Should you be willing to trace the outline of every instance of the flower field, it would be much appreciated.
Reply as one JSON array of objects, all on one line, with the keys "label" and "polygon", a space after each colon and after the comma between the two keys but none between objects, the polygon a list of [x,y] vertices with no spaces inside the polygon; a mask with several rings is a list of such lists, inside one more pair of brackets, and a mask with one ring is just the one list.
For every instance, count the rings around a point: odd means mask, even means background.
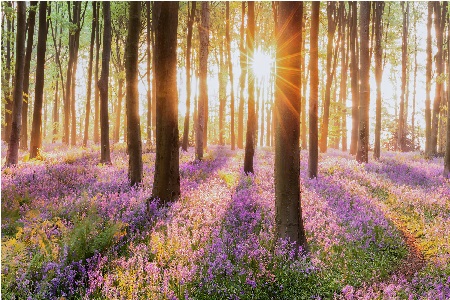
[{"label": "flower field", "polygon": [[112,166],[98,164],[100,148],[65,148],[58,144],[45,154],[44,161],[28,160],[24,154],[18,168],[2,168],[1,184],[2,226],[2,298],[7,299],[346,299],[450,299],[450,182],[442,177],[442,159],[425,160],[417,154],[382,153],[382,160],[359,165],[351,155],[332,150],[319,157],[319,179],[307,179],[308,152],[302,151],[301,164],[302,207],[309,248],[308,253],[294,260],[294,246],[285,241],[276,241],[274,237],[275,202],[273,172],[274,158],[273,149],[256,150],[255,175],[247,176],[243,173],[243,151],[211,146],[202,162],[195,162],[193,149],[180,155],[181,195],[179,200],[164,208],[156,201],[148,203],[152,188],[155,153],[143,153],[144,169],[143,185],[130,189],[127,177],[128,160],[124,147],[117,147],[112,151]]}]

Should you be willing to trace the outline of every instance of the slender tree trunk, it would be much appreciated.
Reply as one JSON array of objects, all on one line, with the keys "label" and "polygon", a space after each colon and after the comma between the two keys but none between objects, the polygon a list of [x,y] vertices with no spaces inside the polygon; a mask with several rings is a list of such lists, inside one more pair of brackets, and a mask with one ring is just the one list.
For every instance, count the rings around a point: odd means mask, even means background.
[{"label": "slender tree trunk", "polygon": [[263,94],[261,108],[261,121],[260,138],[260,146],[263,147],[264,145],[264,135],[265,127],[264,129],[265,117],[265,96],[264,91],[263,89],[262,94]]},{"label": "slender tree trunk", "polygon": [[85,122],[84,133],[83,146],[86,147],[88,142],[89,122],[90,117],[91,103],[92,77],[92,72],[93,56],[95,40],[95,35],[97,24],[97,6],[95,2],[92,2],[93,14],[92,22],[91,37],[89,55],[88,71],[88,75],[86,102],[86,117]]},{"label": "slender tree trunk", "polygon": [[405,151],[405,140],[406,136],[405,127],[405,101],[406,85],[407,83],[406,78],[407,74],[408,46],[408,28],[409,6],[408,2],[406,5],[406,10],[404,7],[405,2],[402,2],[403,20],[402,46],[402,75],[401,94],[399,114],[398,127],[398,142],[397,140],[398,147],[401,151]]},{"label": "slender tree trunk", "polygon": [[[255,114],[255,78],[253,68],[249,67],[247,71],[248,77],[248,117],[247,122],[246,141],[244,161],[244,172],[247,174],[254,173],[253,166],[253,159],[255,151],[255,141],[257,121]],[[250,65],[253,61],[254,53],[255,22],[254,5],[254,1],[248,1],[248,15],[247,38],[247,57]]]},{"label": "slender tree trunk", "polygon": [[242,13],[241,17],[242,21],[240,29],[240,66],[241,70],[240,79],[240,94],[238,114],[238,130],[237,146],[240,150],[243,148],[244,116],[244,95],[246,72],[247,71],[246,64],[247,60],[244,41],[244,30],[245,8],[245,2],[242,2]]},{"label": "slender tree trunk", "polygon": [[[123,92],[124,79],[119,77],[118,82],[118,100],[116,113],[115,124],[114,129],[115,127],[114,136],[114,142],[119,142],[120,136],[120,119],[122,112],[122,101],[124,93]],[[125,127],[127,127],[127,124],[124,124]]]},{"label": "slender tree trunk", "polygon": [[[412,128],[412,143],[413,151],[417,150],[416,149],[415,144],[415,125],[416,103],[416,98],[417,76],[417,69],[418,71],[417,56],[418,48],[417,41],[417,20],[418,19],[414,18],[413,28],[414,34],[414,64],[413,95],[413,99],[412,116],[411,120]],[[414,6],[414,13],[416,13],[416,6]]]},{"label": "slender tree trunk", "polygon": [[359,60],[358,51],[357,14],[357,2],[353,0],[350,4],[351,18],[350,27],[350,50],[351,60],[350,64],[351,74],[351,82],[352,104],[352,130],[351,135],[350,154],[354,155],[357,153],[358,145],[359,117]]},{"label": "slender tree trunk", "polygon": [[376,160],[380,158],[380,148],[381,126],[381,105],[382,107],[381,88],[382,74],[383,70],[382,63],[383,54],[382,45],[382,32],[383,28],[382,19],[384,7],[384,2],[376,2],[375,7],[374,15],[375,31],[375,50],[374,48],[375,56],[375,67],[376,89],[376,117],[375,134],[374,157]]},{"label": "slender tree trunk", "polygon": [[[450,76],[447,76],[447,122],[446,143],[446,147],[444,161],[444,169],[443,176],[446,178],[450,178]],[[447,21],[448,25],[447,30],[448,30],[447,41],[447,64],[448,74],[450,71],[450,69],[448,65],[450,62],[450,21],[447,16]]]},{"label": "slender tree trunk", "polygon": [[[279,18],[280,26],[285,29],[279,35],[277,46],[277,76],[276,83],[277,89],[275,99],[276,111],[283,117],[277,118],[275,145],[275,168],[276,234],[277,238],[285,239],[296,243],[296,251],[301,247],[307,251],[307,242],[302,217],[300,182],[300,149],[299,151],[301,97],[299,92],[301,85],[301,74],[300,69],[302,38],[302,28],[303,2],[279,2]],[[282,59],[286,57],[292,57],[289,59]]]},{"label": "slender tree trunk", "polygon": [[431,155],[431,107],[430,109],[431,102],[431,98],[430,94],[431,90],[432,68],[432,40],[431,31],[432,27],[433,7],[434,3],[430,1],[428,4],[427,30],[426,49],[427,56],[426,63],[426,89],[425,112],[425,117],[426,129],[425,136],[426,140],[425,147],[425,157]]},{"label": "slender tree trunk", "polygon": [[320,2],[312,2],[310,41],[310,88],[309,111],[309,159],[308,170],[309,178],[317,178],[318,162],[318,101],[319,81],[318,58],[318,48],[319,20]]},{"label": "slender tree trunk", "polygon": [[232,62],[231,51],[230,25],[230,13],[229,2],[226,2],[226,48],[227,54],[228,68],[230,80],[230,89],[231,87],[230,96],[231,100],[230,105],[230,119],[231,117],[230,126],[231,150],[235,150],[235,111],[235,106],[234,83],[234,78]]},{"label": "slender tree trunk", "polygon": [[131,1],[130,4],[129,13],[128,34],[126,46],[126,60],[125,64],[126,72],[126,104],[128,145],[129,162],[128,173],[128,177],[132,186],[141,182],[142,180],[142,146],[140,126],[139,105],[138,77],[139,41],[139,37],[140,33],[138,29],[140,28],[141,2],[137,1],[135,2]]},{"label": "slender tree trunk", "polygon": [[[156,77],[155,73],[156,65],[156,60],[155,55],[153,55],[152,60],[152,68],[153,72],[152,85],[152,96],[154,103],[154,105],[152,105],[152,122],[153,136],[156,143]],[[156,26],[158,22],[159,12],[160,6],[154,6],[154,2],[150,2],[152,3],[152,24],[151,41],[153,52],[155,52],[155,44]]]},{"label": "slender tree trunk", "polygon": [[178,112],[177,79],[177,73],[176,69],[177,63],[177,48],[178,2],[155,2],[154,6],[159,13],[157,25],[155,44],[156,67],[155,71],[156,79],[156,125],[157,129],[156,134],[156,156],[154,182],[152,194],[152,198],[158,198],[164,203],[176,200],[180,194],[179,153]]},{"label": "slender tree trunk", "polygon": [[100,111],[101,133],[101,163],[107,164],[111,164],[110,152],[109,133],[108,101],[109,68],[111,49],[111,19],[110,2],[103,2],[103,21],[104,19],[103,38],[102,65],[100,79],[98,82],[98,86],[100,94]]},{"label": "slender tree trunk", "polygon": [[94,82],[95,80],[94,89],[94,129],[93,140],[95,144],[98,144],[100,139],[100,131],[99,127],[100,121],[100,101],[99,97],[100,95],[99,88],[97,84],[99,79],[99,72],[100,50],[100,40],[101,42],[100,36],[101,32],[100,31],[100,20],[101,22],[100,13],[100,3],[97,1],[94,2],[97,7],[97,17],[96,31],[95,29],[96,35],[96,56],[95,63]]},{"label": "slender tree trunk", "polygon": [[219,97],[219,145],[225,145],[224,136],[225,131],[224,128],[225,117],[226,101],[226,91],[227,75],[228,75],[226,71],[227,67],[225,63],[223,41],[220,41],[219,44]]},{"label": "slender tree trunk", "polygon": [[55,91],[54,98],[53,115],[52,134],[52,143],[55,143],[59,132],[59,86],[59,82],[58,78],[56,78]]},{"label": "slender tree trunk", "polygon": [[30,158],[35,158],[39,156],[42,146],[42,111],[44,92],[44,71],[46,47],[47,35],[47,1],[42,1],[39,5],[39,20],[37,52],[36,73],[35,96],[35,100],[33,112],[33,116],[31,136],[30,147]]},{"label": "slender tree trunk", "polygon": [[21,119],[23,99],[23,85],[24,75],[25,53],[26,15],[26,2],[17,2],[17,24],[16,47],[15,79],[15,83],[13,95],[12,120],[6,160],[6,167],[12,166],[18,164],[18,154],[21,126]]},{"label": "slender tree trunk", "polygon": [[[309,69],[306,65],[305,58],[306,54],[302,52],[302,56],[301,65],[302,70],[301,75],[302,73],[301,105],[301,149],[307,149],[307,133],[306,114],[307,116],[306,107],[306,92],[308,79]],[[305,49],[306,41],[306,14],[303,14],[302,23],[302,29],[303,33],[302,42],[302,49]]]},{"label": "slender tree trunk", "polygon": [[209,42],[209,2],[202,2],[201,19],[201,23],[199,27],[200,45],[199,54],[199,81],[200,79],[197,120],[196,145],[196,159],[201,160],[203,159],[204,140],[205,122],[205,107],[208,100],[207,73],[208,54],[209,52],[208,46]]},{"label": "slender tree trunk", "polygon": [[33,40],[35,24],[35,18],[37,5],[37,1],[31,1],[30,6],[27,24],[28,24],[27,37],[27,41],[25,58],[24,75],[24,79],[23,88],[24,98],[22,108],[22,126],[21,133],[20,148],[27,151],[28,145],[27,146],[28,141],[28,104],[30,100],[29,93],[29,82],[30,72],[31,58],[33,47]]},{"label": "slender tree trunk", "polygon": [[[10,85],[11,77],[11,68],[12,54],[11,47],[12,49],[11,40],[11,33],[13,29],[13,21],[9,18],[6,19],[7,27],[6,34],[7,32],[6,43],[6,51],[5,66],[6,64],[5,81],[6,85],[4,89],[4,96],[6,101],[5,106],[5,123],[3,139],[9,142],[11,134],[12,123],[12,119],[13,101],[12,96],[13,84]],[[7,7],[10,8],[12,7],[12,2],[8,1],[7,3]]]},{"label": "slender tree trunk", "polygon": [[151,13],[150,15],[151,7],[151,3],[147,1],[146,6],[146,26],[147,24],[146,33],[146,41],[147,71],[146,77],[147,81],[147,138],[147,143],[150,145],[152,142],[152,100],[151,77],[151,34],[152,30],[151,23]]},{"label": "slender tree trunk", "polygon": [[361,41],[360,46],[360,64],[361,68],[360,75],[361,84],[360,91],[359,128],[358,150],[356,158],[359,163],[368,162],[369,131],[369,115],[370,93],[370,86],[369,79],[370,65],[369,42],[370,7],[370,2],[360,2],[360,37]]},{"label": "slender tree trunk", "polygon": [[333,81],[332,70],[331,72],[333,54],[334,36],[336,28],[336,2],[332,1],[327,1],[327,17],[328,23],[327,33],[328,37],[327,44],[327,53],[326,70],[327,76],[325,92],[324,107],[322,124],[321,131],[320,148],[320,152],[326,152],[327,150],[328,129],[329,123],[329,114],[330,106],[331,90]]},{"label": "slender tree trunk", "polygon": [[186,113],[184,121],[184,127],[182,148],[186,152],[188,148],[189,132],[190,104],[191,99],[191,49],[193,30],[193,25],[195,16],[196,6],[196,2],[193,0],[190,13],[188,10],[188,30],[187,37],[186,60],[186,89],[187,93],[186,100]]}]

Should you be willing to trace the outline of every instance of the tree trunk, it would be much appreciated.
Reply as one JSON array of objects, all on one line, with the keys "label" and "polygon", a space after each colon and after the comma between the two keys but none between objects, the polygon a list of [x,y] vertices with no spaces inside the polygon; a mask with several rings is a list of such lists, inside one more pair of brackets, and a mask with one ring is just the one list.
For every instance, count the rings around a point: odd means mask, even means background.
[{"label": "tree trunk", "polygon": [[318,48],[319,20],[320,2],[312,2],[310,41],[310,88],[309,111],[309,159],[308,170],[309,178],[317,178],[318,162],[318,100],[319,82],[318,59]]},{"label": "tree trunk", "polygon": [[191,49],[193,30],[193,26],[195,15],[196,7],[196,3],[194,0],[192,3],[191,12],[188,11],[188,30],[187,37],[186,60],[186,89],[187,93],[186,100],[186,113],[184,121],[184,127],[182,148],[186,152],[188,148],[189,132],[190,104],[191,92]]},{"label": "tree trunk", "polygon": [[200,45],[199,54],[199,93],[197,119],[196,146],[196,159],[201,160],[203,159],[204,140],[205,122],[206,124],[205,117],[205,107],[208,100],[207,73],[208,55],[209,51],[208,47],[209,41],[209,2],[202,2],[201,19],[201,23],[199,27]]},{"label": "tree trunk", "polygon": [[[152,68],[153,72],[152,85],[152,96],[154,104],[153,106],[152,104],[152,122],[153,136],[156,142],[156,81],[155,68],[156,62],[155,55],[153,55],[152,60]],[[154,54],[155,48],[155,44],[156,26],[158,21],[159,13],[157,10],[160,8],[159,6],[155,7],[154,2],[150,2],[152,3],[152,30],[150,38],[151,38],[151,43]]]},{"label": "tree trunk", "polygon": [[[302,54],[301,66],[302,70],[301,75],[302,73],[301,105],[301,149],[307,149],[307,135],[306,114],[307,116],[306,107],[306,93],[307,85],[309,70],[306,65],[305,59],[306,55]],[[305,49],[306,41],[306,14],[303,14],[302,23],[302,29],[303,33],[302,42],[302,49]]]},{"label": "tree trunk", "polygon": [[380,159],[380,148],[381,126],[381,105],[382,107],[381,88],[382,74],[383,70],[382,63],[383,54],[382,45],[382,34],[383,28],[382,19],[384,7],[384,2],[376,2],[375,7],[374,15],[375,33],[375,50],[374,48],[375,56],[375,68],[376,90],[376,117],[375,134],[374,155],[374,159]]},{"label": "tree trunk", "polygon": [[425,112],[425,117],[426,129],[425,136],[426,140],[425,147],[425,157],[431,155],[431,107],[430,109],[431,102],[431,98],[430,94],[431,90],[432,68],[432,37],[431,32],[432,28],[433,8],[434,3],[430,1],[428,4],[427,29],[426,50],[427,55],[426,64],[426,89]]},{"label": "tree trunk", "polygon": [[[114,143],[118,143],[120,139],[120,119],[122,112],[122,108],[123,90],[124,79],[119,77],[118,82],[118,94],[117,98],[118,100],[116,114],[114,130]],[[128,124],[124,124],[125,127]]]},{"label": "tree trunk", "polygon": [[99,79],[99,72],[100,50],[101,41],[100,36],[101,35],[100,28],[100,20],[101,22],[100,14],[100,4],[98,1],[94,1],[97,7],[97,12],[98,20],[96,26],[96,54],[95,65],[94,82],[95,80],[94,89],[94,129],[93,140],[95,144],[98,144],[100,139],[100,131],[99,127],[100,121],[100,101],[99,97],[100,95],[99,88],[97,84]]},{"label": "tree trunk", "polygon": [[226,43],[227,53],[228,67],[230,82],[230,89],[231,87],[230,96],[231,100],[230,105],[230,119],[231,117],[230,126],[231,150],[235,150],[235,111],[235,106],[234,83],[234,78],[232,62],[231,51],[230,25],[230,13],[229,2],[226,2]]},{"label": "tree trunk", "polygon": [[147,65],[147,73],[146,77],[147,81],[147,135],[147,143],[150,145],[152,142],[152,100],[151,77],[151,36],[152,32],[151,21],[151,13],[150,15],[151,7],[151,2],[147,2],[146,5],[146,43],[147,49],[146,47]]},{"label": "tree trunk", "polygon": [[24,79],[23,88],[24,98],[22,108],[22,124],[20,146],[21,149],[26,150],[28,149],[28,104],[30,100],[29,93],[29,81],[30,73],[31,57],[33,49],[33,40],[35,24],[35,20],[37,5],[37,1],[31,1],[30,6],[27,24],[28,24],[27,37],[27,41],[25,58],[24,73]]},{"label": "tree trunk", "polygon": [[370,7],[370,2],[361,2],[360,5],[360,67],[361,65],[360,76],[361,83],[360,90],[359,128],[358,145],[358,150],[356,158],[359,163],[368,162],[369,132],[369,115],[370,93],[370,86],[369,79],[370,65],[369,42]]},{"label": "tree trunk", "polygon": [[352,130],[351,135],[350,154],[354,155],[357,153],[358,145],[359,115],[359,72],[358,40],[357,25],[357,3],[358,2],[354,1],[350,3],[351,18],[350,27],[350,52],[351,60],[350,64],[351,74],[351,82],[352,104]]},{"label": "tree trunk", "polygon": [[[4,95],[6,103],[5,104],[5,115],[4,120],[5,120],[3,140],[10,142],[9,141],[11,134],[13,99],[11,98],[12,94],[12,83],[10,86],[11,74],[11,63],[12,57],[11,48],[11,32],[13,29],[13,21],[8,17],[6,23],[7,23],[6,38],[6,52],[5,63],[6,67],[5,78],[6,87],[1,86],[4,90]],[[7,1],[7,7],[11,8],[13,2]]]},{"label": "tree trunk", "polygon": [[93,56],[95,40],[95,35],[97,24],[97,18],[98,20],[97,11],[97,6],[95,2],[92,2],[93,13],[91,33],[91,37],[89,55],[88,72],[87,77],[88,75],[86,102],[86,114],[84,132],[83,147],[86,147],[88,141],[89,123],[91,105],[90,100],[91,102],[92,78],[92,72]]},{"label": "tree trunk", "polygon": [[[75,49],[74,40],[74,36],[71,31],[69,34],[69,55],[67,68],[66,81],[66,85],[65,92],[66,94],[64,98],[64,124],[63,143],[67,145],[69,144],[70,124],[71,102],[71,90],[72,76],[72,72],[74,61],[74,53]],[[73,16],[76,17],[76,11],[77,5],[74,4],[73,7],[74,7]],[[70,12],[69,13],[69,23],[74,23],[70,16]],[[68,2],[69,8],[70,11],[70,1]]]},{"label": "tree trunk", "polygon": [[[416,103],[416,97],[417,77],[417,73],[418,69],[417,58],[418,47],[417,40],[417,20],[418,19],[414,18],[413,28],[414,34],[414,66],[413,93],[413,102],[411,123],[412,127],[412,138],[411,136],[412,142],[413,150],[416,150],[415,143],[415,125]],[[414,13],[416,13],[416,6],[414,6]]]},{"label": "tree trunk", "polygon": [[30,158],[34,158],[39,157],[42,146],[42,111],[44,92],[44,82],[45,78],[44,75],[47,32],[47,1],[42,1],[39,5],[39,20],[37,52],[36,71],[35,98],[33,113],[32,129],[31,133],[30,150]]},{"label": "tree trunk", "polygon": [[26,2],[17,2],[17,24],[16,47],[15,79],[15,85],[13,95],[12,120],[6,160],[6,167],[12,166],[18,164],[18,154],[21,126],[21,119],[23,99],[23,86],[24,74],[25,52],[26,16]]},{"label": "tree trunk", "polygon": [[[444,161],[444,169],[443,176],[446,178],[450,178],[450,76],[447,76],[447,122],[446,143],[446,147]],[[447,23],[449,23],[447,28],[448,32],[447,39],[447,63],[449,63],[450,63],[450,25],[448,17],[447,19]],[[449,74],[450,70],[448,64],[447,64],[448,72]]]},{"label": "tree trunk", "polygon": [[[264,145],[264,135],[265,127],[264,129],[265,117],[265,98],[264,89],[262,93],[263,94],[262,98],[261,111],[261,116],[260,141],[260,146],[263,147]],[[262,90],[262,87],[261,88]]]},{"label": "tree trunk", "polygon": [[323,117],[323,121],[321,129],[320,150],[322,153],[327,151],[328,128],[329,124],[329,114],[330,106],[331,90],[333,79],[333,74],[331,70],[332,66],[333,50],[334,40],[334,36],[336,28],[336,2],[332,1],[328,1],[327,4],[327,34],[328,38],[327,43],[327,51],[326,72],[327,76],[325,92],[324,106]]},{"label": "tree trunk", "polygon": [[247,70],[246,65],[247,59],[245,50],[244,37],[244,30],[245,8],[245,3],[243,0],[242,5],[242,10],[241,21],[242,19],[240,30],[240,66],[241,70],[240,79],[240,94],[238,114],[238,130],[237,146],[240,150],[243,148],[244,112],[244,95],[246,72]]},{"label": "tree trunk", "polygon": [[[152,194],[152,198],[158,198],[164,203],[176,200],[180,194],[179,153],[178,110],[177,81],[177,74],[176,70],[177,62],[177,48],[178,2],[155,2],[154,7],[159,13],[157,25],[155,42],[156,84],[156,153],[154,183]],[[205,2],[201,4],[206,7],[205,9],[208,13],[208,6]]]},{"label": "tree trunk", "polygon": [[52,143],[55,143],[56,141],[59,130],[59,82],[58,78],[56,78],[55,90],[54,99],[53,113],[52,136]]},{"label": "tree trunk", "polygon": [[[275,173],[276,235],[278,239],[288,240],[295,243],[296,255],[298,255],[299,246],[307,251],[307,242],[302,217],[300,182],[300,152],[299,148],[300,126],[300,115],[301,97],[299,92],[301,85],[301,74],[300,69],[302,38],[302,24],[303,2],[279,2],[279,18],[280,26],[285,29],[278,36],[277,51],[277,76],[276,83],[277,89],[275,99],[276,110],[282,118],[277,119],[275,143]],[[291,59],[282,59],[288,57]]]},{"label": "tree trunk", "polygon": [[[248,116],[247,123],[246,140],[244,162],[244,172],[247,174],[254,173],[253,166],[253,161],[255,150],[255,137],[257,122],[255,114],[255,78],[253,68],[249,67],[247,71],[248,77]],[[247,39],[247,56],[249,64],[253,63],[254,53],[255,22],[254,5],[254,1],[248,1],[248,14]]]},{"label": "tree trunk", "polygon": [[139,72],[138,68],[139,52],[139,46],[141,2],[137,1],[136,2],[132,1],[130,4],[129,13],[128,34],[126,46],[126,60],[125,64],[126,72],[126,103],[128,146],[129,161],[128,176],[131,186],[140,183],[142,180],[142,146],[140,126],[139,105],[138,76]]},{"label": "tree trunk", "polygon": [[432,3],[434,3],[434,22],[436,35],[437,45],[437,52],[435,57],[436,67],[436,86],[435,96],[433,104],[432,126],[431,129],[431,142],[430,151],[433,156],[437,153],[437,145],[438,133],[439,119],[440,109],[442,98],[443,81],[440,79],[443,75],[444,72],[443,67],[443,43],[444,45],[443,37],[445,22],[445,3],[442,8],[440,2],[436,1]]},{"label": "tree trunk", "polygon": [[398,147],[401,151],[405,151],[405,141],[406,137],[405,120],[405,99],[406,89],[407,79],[406,81],[407,74],[408,52],[408,27],[409,7],[409,3],[406,3],[406,10],[404,7],[405,2],[401,3],[403,14],[403,22],[402,45],[402,75],[400,107],[399,111],[398,128],[398,142],[397,140]]},{"label": "tree trunk", "polygon": [[225,145],[224,138],[224,132],[225,134],[224,125],[225,117],[226,95],[226,87],[227,77],[226,66],[224,56],[224,50],[223,39],[219,43],[219,100],[219,145]]},{"label": "tree trunk", "polygon": [[109,66],[111,50],[111,21],[110,2],[103,2],[103,21],[104,19],[103,38],[102,65],[100,79],[98,82],[98,86],[100,94],[100,111],[101,133],[101,158],[100,162],[106,164],[111,164],[110,152],[109,133],[108,101]]}]

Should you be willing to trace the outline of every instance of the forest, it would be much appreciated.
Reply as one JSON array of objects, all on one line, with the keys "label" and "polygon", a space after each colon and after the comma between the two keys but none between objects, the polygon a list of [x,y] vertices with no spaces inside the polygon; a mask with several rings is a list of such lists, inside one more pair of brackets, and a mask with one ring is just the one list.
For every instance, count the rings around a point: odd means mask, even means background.
[{"label": "forest", "polygon": [[450,299],[450,9],[448,1],[404,2],[358,1],[186,1],[1,1],[1,294],[4,299],[420,299]]}]

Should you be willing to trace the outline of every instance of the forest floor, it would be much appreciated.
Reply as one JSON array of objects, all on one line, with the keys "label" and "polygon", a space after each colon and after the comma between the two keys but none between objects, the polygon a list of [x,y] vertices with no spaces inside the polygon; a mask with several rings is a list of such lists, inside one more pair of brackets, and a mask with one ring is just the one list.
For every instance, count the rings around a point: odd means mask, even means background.
[{"label": "forest floor", "polygon": [[211,146],[202,162],[195,162],[193,149],[180,155],[181,198],[164,208],[157,201],[147,202],[152,189],[155,153],[144,152],[144,177],[142,185],[137,188],[129,188],[127,177],[128,161],[124,145],[114,145],[111,166],[99,164],[99,148],[68,148],[58,145],[47,145],[43,161],[31,160],[22,152],[18,168],[2,168],[1,208],[2,216],[2,297],[11,299],[173,299],[450,299],[450,182],[441,176],[443,163],[442,158],[425,160],[417,153],[382,153],[381,160],[359,165],[349,154],[334,150],[320,155],[318,179],[307,179],[307,151],[301,153],[302,210],[310,253],[294,260],[292,244],[274,241],[274,195],[273,174],[274,154],[270,148],[257,148],[254,175],[244,176],[243,169],[243,150],[232,151],[225,147]]}]

